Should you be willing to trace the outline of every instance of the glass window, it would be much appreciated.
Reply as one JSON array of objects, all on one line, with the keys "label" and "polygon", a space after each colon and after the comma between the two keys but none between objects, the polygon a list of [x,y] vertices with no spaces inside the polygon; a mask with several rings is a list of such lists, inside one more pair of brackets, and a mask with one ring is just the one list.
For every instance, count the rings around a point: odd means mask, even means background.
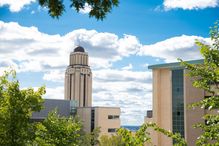
[{"label": "glass window", "polygon": [[91,126],[91,131],[92,133],[95,127],[95,109],[91,109],[91,124],[90,122]]},{"label": "glass window", "polygon": [[[184,138],[184,98],[184,92],[183,94],[184,87],[183,78],[184,74],[183,69],[179,69],[177,70],[172,70],[172,114],[173,132],[176,133],[176,132],[181,134]],[[173,143],[175,143],[174,140]]]},{"label": "glass window", "polygon": [[110,133],[116,132],[116,129],[114,128],[109,128],[108,131]]},{"label": "glass window", "polygon": [[108,115],[108,119],[119,119],[119,115]]}]

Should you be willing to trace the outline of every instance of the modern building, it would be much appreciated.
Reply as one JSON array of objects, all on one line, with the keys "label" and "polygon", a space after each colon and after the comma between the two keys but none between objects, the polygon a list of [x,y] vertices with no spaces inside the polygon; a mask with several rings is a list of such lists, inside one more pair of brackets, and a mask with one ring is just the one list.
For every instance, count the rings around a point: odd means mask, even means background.
[{"label": "modern building", "polygon": [[[176,132],[180,133],[186,140],[188,142],[188,146],[194,146],[197,138],[202,132],[198,129],[194,129],[193,126],[196,123],[200,122],[204,122],[202,118],[206,111],[203,109],[198,108],[194,109],[188,109],[187,106],[188,105],[197,101],[198,101],[206,96],[204,91],[196,88],[192,86],[192,82],[191,78],[185,75],[188,71],[179,65],[181,63],[170,63],[166,64],[152,65],[147,68],[152,69],[153,73],[153,103],[152,111],[148,111],[147,117],[145,117],[145,122],[155,122],[161,127],[165,129],[169,130],[175,133]],[[174,141],[162,134],[155,132],[151,132],[153,144],[157,146],[169,146],[173,145]],[[189,63],[194,64],[199,64],[203,63],[203,60],[196,60],[194,61],[188,61]]]},{"label": "modern building", "polygon": [[45,119],[48,115],[49,112],[56,109],[58,110],[58,114],[62,117],[68,117],[77,113],[77,114],[80,118],[82,120],[83,124],[84,131],[88,132],[92,132],[95,128],[100,127],[100,136],[103,135],[110,135],[115,133],[116,129],[120,128],[120,108],[118,107],[77,107],[75,108],[74,102],[70,100],[65,100],[49,99],[45,99],[44,105],[44,109],[39,112],[34,112],[31,119],[34,121],[41,121]]},{"label": "modern building", "polygon": [[116,129],[120,128],[120,112],[121,112],[119,107],[92,107],[92,73],[88,61],[88,53],[84,49],[84,48],[79,46],[75,48],[73,52],[71,52],[69,65],[66,70],[65,75],[65,87],[64,94],[65,100],[46,99],[44,105],[45,108],[39,112],[33,113],[32,120],[36,121],[40,121],[46,118],[49,112],[56,108],[60,116],[65,116],[67,117],[71,115],[75,116],[76,114],[81,119],[83,123],[83,127],[86,132],[92,132],[94,128],[100,127],[100,135],[110,135],[115,133]]}]

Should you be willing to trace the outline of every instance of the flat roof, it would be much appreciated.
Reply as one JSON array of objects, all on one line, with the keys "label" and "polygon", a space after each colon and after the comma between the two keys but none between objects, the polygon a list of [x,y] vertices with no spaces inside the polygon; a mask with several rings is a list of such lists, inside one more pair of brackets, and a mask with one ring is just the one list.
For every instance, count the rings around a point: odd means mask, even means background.
[{"label": "flat roof", "polygon": [[58,112],[59,115],[64,116],[70,116],[71,107],[70,106],[70,100],[58,99],[45,99],[44,104],[43,103],[44,108],[38,112],[33,112],[31,120],[32,119],[45,119],[48,115],[48,113],[57,108]]},{"label": "flat roof", "polygon": [[78,108],[111,108],[120,109],[120,107],[113,107],[105,106],[107,107],[101,106],[91,106],[87,107],[75,107]]},{"label": "flat roof", "polygon": [[[160,64],[152,65],[148,66],[148,69],[152,69],[165,68],[183,68],[180,64],[180,62],[175,62],[173,63],[168,63]],[[203,64],[204,63],[204,59],[199,59],[201,60],[196,60],[184,61],[191,64]]]}]

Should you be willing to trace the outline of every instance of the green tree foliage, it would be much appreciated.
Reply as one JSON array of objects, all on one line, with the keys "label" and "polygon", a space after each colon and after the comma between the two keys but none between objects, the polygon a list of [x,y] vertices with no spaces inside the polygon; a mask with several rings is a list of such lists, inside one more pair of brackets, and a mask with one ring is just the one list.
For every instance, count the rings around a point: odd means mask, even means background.
[{"label": "green tree foliage", "polygon": [[91,145],[92,146],[99,144],[99,140],[98,137],[99,139],[100,127],[96,128],[90,133],[85,135],[88,135],[89,139],[88,140],[90,141],[90,145],[86,145],[89,146]]},{"label": "green tree foliage", "polygon": [[181,60],[182,65],[187,69],[189,70],[188,76],[190,76],[193,80],[193,86],[202,89],[207,93],[209,94],[208,98],[204,98],[198,102],[192,104],[190,107],[195,108],[199,107],[200,108],[205,108],[208,112],[202,117],[205,121],[205,123],[199,123],[195,125],[195,128],[201,128],[203,132],[199,137],[197,140],[196,144],[199,146],[218,146],[219,144],[219,25],[217,21],[215,25],[211,30],[210,32],[212,43],[212,44],[208,45],[202,42],[197,41],[196,43],[199,47],[201,53],[204,59],[204,63],[202,64],[195,65],[193,64],[189,64]]},{"label": "green tree foliage", "polygon": [[[71,4],[70,7],[75,9],[78,13],[80,10],[80,9],[84,9],[86,4],[88,4],[91,8],[91,12],[90,10],[89,15],[90,17],[94,17],[98,20],[102,20],[106,17],[107,13],[111,12],[111,11],[113,7],[117,7],[119,2],[118,0],[70,0]],[[63,0],[39,0],[39,4],[43,7],[47,7],[49,9],[48,12],[51,17],[59,18],[59,16],[61,16],[65,10],[65,6],[63,2]]]},{"label": "green tree foliage", "polygon": [[125,144],[122,140],[122,137],[118,135],[106,136],[108,135],[104,135],[100,137],[100,142],[99,146],[125,146]]},{"label": "green tree foliage", "polygon": [[82,131],[79,146],[95,146],[99,144],[99,140],[98,137],[99,139],[100,128],[95,128],[91,133],[87,133],[83,131]]},{"label": "green tree foliage", "polygon": [[122,128],[120,128],[117,132],[118,135],[121,136],[122,140],[125,144],[125,146],[144,146],[145,144],[149,145],[153,145],[151,141],[150,133],[148,132],[149,128],[150,128],[155,131],[159,132],[169,137],[176,141],[175,142],[174,146],[187,146],[187,144],[185,140],[183,139],[179,133],[175,133],[175,134],[170,131],[166,130],[162,128],[161,128],[154,123],[146,123],[142,125],[139,130],[134,133],[126,129]]},{"label": "green tree foliage", "polygon": [[41,87],[36,91],[32,88],[20,89],[19,83],[16,77],[16,72],[12,70],[10,71],[6,71],[0,78],[0,145],[3,146],[34,146],[32,145],[39,146],[91,146],[98,144],[99,128],[95,129],[90,133],[85,133],[82,129],[82,125],[78,118],[68,117],[61,117],[58,115],[56,110],[50,113],[44,121],[40,122],[31,122],[31,117],[33,112],[39,112],[43,107],[43,102],[42,95],[45,94],[45,87]]},{"label": "green tree foliage", "polygon": [[99,131],[100,130],[96,129],[91,133],[85,133],[82,129],[82,124],[79,120],[78,118],[68,117],[70,118],[65,117],[61,117],[57,114],[57,110],[53,110],[55,111],[50,112],[48,116],[42,123],[37,123],[37,128],[35,142],[33,142],[37,145],[50,146],[83,146],[81,145],[88,146],[92,146],[98,143],[98,137]]},{"label": "green tree foliage", "polygon": [[47,118],[41,123],[37,123],[36,141],[39,145],[58,146],[65,146],[63,145],[70,146],[76,146],[79,144],[80,138],[80,132],[82,128],[82,126],[80,122],[77,119],[70,117],[71,118],[61,117],[57,114],[57,110],[50,112]]},{"label": "green tree foliage", "polygon": [[9,72],[4,72],[4,73],[0,78],[0,145],[14,146],[23,145],[24,145],[31,142],[34,138],[35,125],[34,123],[30,123],[30,119],[32,115],[33,112],[39,111],[43,108],[42,107],[43,102],[42,95],[45,94],[45,88],[43,87],[39,88],[36,92],[33,88],[24,89],[20,89],[19,83],[17,79],[16,80],[16,75],[15,71],[7,71]]}]

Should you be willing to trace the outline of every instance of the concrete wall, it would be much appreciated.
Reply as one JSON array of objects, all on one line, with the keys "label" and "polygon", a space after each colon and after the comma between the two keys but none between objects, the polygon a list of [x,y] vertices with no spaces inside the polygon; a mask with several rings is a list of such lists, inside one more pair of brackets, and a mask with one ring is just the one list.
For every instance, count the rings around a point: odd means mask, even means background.
[{"label": "concrete wall", "polygon": [[[171,74],[171,70],[167,69],[154,69],[153,72],[153,122],[157,123],[159,126],[165,129],[173,131],[172,130],[172,99]],[[172,140],[162,134],[155,132],[153,134],[152,141],[154,145],[159,146],[163,146],[163,145],[167,146],[171,146],[172,144]]]},{"label": "concrete wall", "polygon": [[119,115],[120,117],[120,108],[114,107],[78,107],[77,110],[77,114],[81,119],[83,121],[84,129],[86,132],[90,132],[91,130],[91,109],[94,109],[95,111],[95,128],[100,127],[101,129],[100,136],[103,135],[110,135],[115,133],[109,133],[108,130],[110,128],[116,128],[116,129],[120,128],[120,118],[116,119],[108,119],[108,115]]},{"label": "concrete wall", "polygon": [[[184,116],[185,134],[185,138],[188,143],[188,146],[194,146],[197,138],[201,133],[201,130],[193,128],[193,125],[196,123],[203,122],[205,121],[201,118],[204,114],[204,109],[199,108],[193,109],[188,109],[187,106],[192,103],[196,102],[204,98],[204,91],[200,89],[196,88],[192,86],[192,79],[185,75],[184,78]],[[185,73],[187,72],[185,71],[184,71]]]},{"label": "concrete wall", "polygon": [[77,108],[77,117],[78,115],[81,120],[82,120],[83,124],[84,131],[89,132],[91,132],[91,109],[93,108]]},{"label": "concrete wall", "polygon": [[120,128],[121,124],[120,122],[120,118],[118,119],[108,119],[108,115],[119,115],[120,117],[120,108],[112,107],[113,108],[109,107],[99,107],[95,108],[95,127],[101,127],[101,131],[100,136],[103,135],[110,135],[115,133],[109,133],[108,130],[109,128],[113,128],[117,129]]},{"label": "concrete wall", "polygon": [[[172,73],[171,69],[165,68],[155,68],[157,69],[153,69],[153,117],[149,119],[147,118],[146,117],[145,122],[149,122],[151,121],[156,123],[161,127],[167,130],[173,131],[172,130],[172,80],[171,82],[172,77]],[[202,118],[201,118],[204,114],[205,113],[204,109],[196,108],[198,109],[189,109],[187,108],[188,104],[190,104],[198,101],[204,97],[204,91],[193,87],[191,79],[188,76],[184,75],[184,122],[185,138],[188,143],[188,146],[194,146],[197,138],[201,133],[202,132],[198,129],[194,129],[193,126],[196,123],[200,122],[204,122]],[[156,132],[151,132],[152,134],[152,141],[154,145],[159,146],[172,146],[172,140],[163,135]],[[186,73],[186,71],[183,72]]]}]

